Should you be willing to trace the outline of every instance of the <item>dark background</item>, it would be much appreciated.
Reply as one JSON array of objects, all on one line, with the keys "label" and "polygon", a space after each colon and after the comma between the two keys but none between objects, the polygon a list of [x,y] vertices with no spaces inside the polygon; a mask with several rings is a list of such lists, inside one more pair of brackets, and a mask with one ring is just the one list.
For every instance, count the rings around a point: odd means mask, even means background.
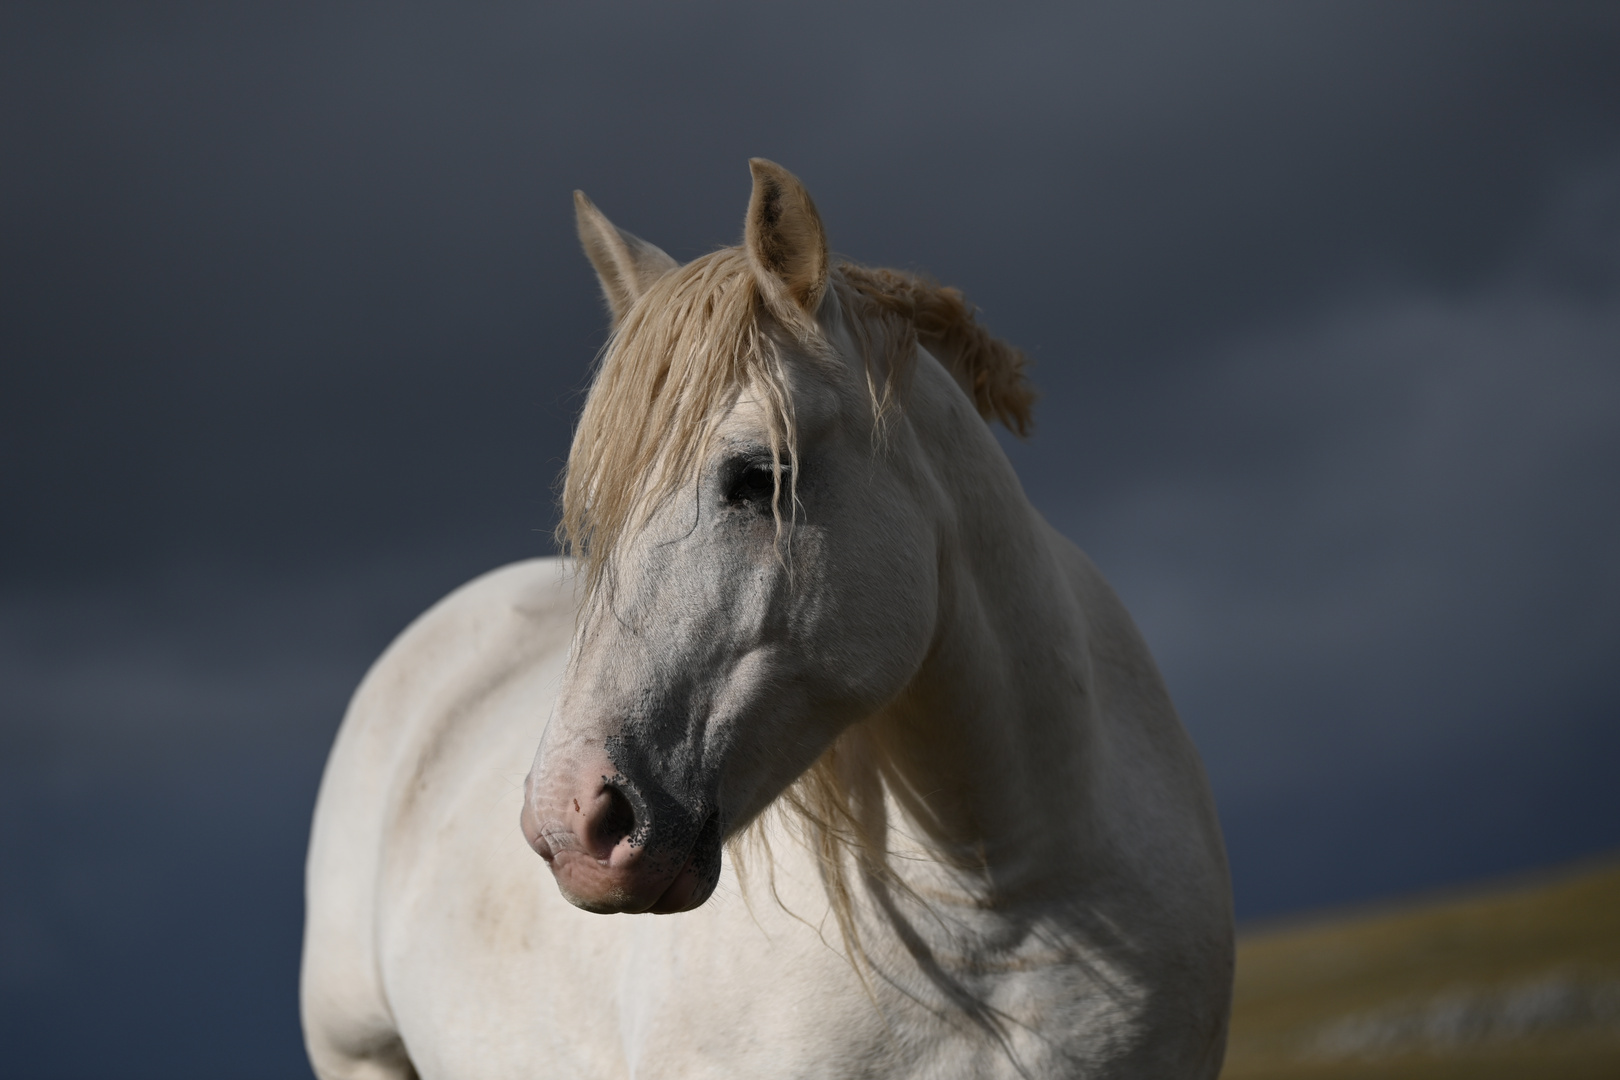
[{"label": "dark background", "polygon": [[582,186],[616,221],[686,259],[739,237],[753,154],[782,161],[811,187],[836,247],[858,260],[924,270],[965,289],[993,329],[1029,350],[1043,394],[1034,439],[1010,448],[1034,502],[1095,557],[1138,617],[1209,765],[1227,828],[1241,918],[1248,920],[1390,896],[1541,866],[1620,845],[1620,485],[1620,9],[1611,4],[585,5],[305,5],[7,4],[0,9],[0,1075],[39,1077],[303,1076],[295,1001],[303,845],[319,767],[350,688],[394,632],[450,587],[501,562],[552,551],[553,486],[605,318],[573,235],[570,189]]}]

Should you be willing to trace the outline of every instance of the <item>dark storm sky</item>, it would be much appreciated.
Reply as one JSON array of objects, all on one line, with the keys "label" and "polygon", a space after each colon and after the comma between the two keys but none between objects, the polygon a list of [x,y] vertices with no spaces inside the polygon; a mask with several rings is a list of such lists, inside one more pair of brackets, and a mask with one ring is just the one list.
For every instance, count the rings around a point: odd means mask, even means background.
[{"label": "dark storm sky", "polygon": [[1036,504],[1099,562],[1138,617],[1209,765],[1228,831],[1240,911],[1247,918],[1404,893],[1620,846],[1620,497],[1620,8],[1605,4],[945,5],[294,5],[10,4],[0,8],[0,966],[0,1041],[19,1076],[300,1076],[294,993],[302,847],[319,766],[349,690],[392,633],[450,587],[503,561],[551,552],[552,489],[604,317],[572,232],[570,190],[581,186],[619,223],[686,259],[739,237],[751,155],[780,160],[808,183],[837,249],[858,260],[924,270],[967,291],[994,330],[1030,351],[1043,395],[1033,440],[1008,447]]}]

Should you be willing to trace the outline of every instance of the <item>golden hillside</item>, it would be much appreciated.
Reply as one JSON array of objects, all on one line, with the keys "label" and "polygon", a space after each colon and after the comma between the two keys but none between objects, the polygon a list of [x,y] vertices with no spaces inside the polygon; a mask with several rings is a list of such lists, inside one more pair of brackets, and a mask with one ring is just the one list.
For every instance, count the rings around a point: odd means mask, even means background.
[{"label": "golden hillside", "polygon": [[1486,892],[1241,935],[1232,1028],[1224,1080],[1347,1080],[1365,1077],[1419,1080],[1620,1079],[1620,862],[1610,860]]}]

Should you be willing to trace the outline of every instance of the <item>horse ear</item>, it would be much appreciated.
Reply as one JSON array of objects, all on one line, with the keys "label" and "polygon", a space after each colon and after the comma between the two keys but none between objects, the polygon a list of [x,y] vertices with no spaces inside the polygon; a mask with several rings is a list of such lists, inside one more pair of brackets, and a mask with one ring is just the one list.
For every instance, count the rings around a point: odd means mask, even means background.
[{"label": "horse ear", "polygon": [[807,191],[797,178],[781,166],[759,157],[750,160],[753,188],[745,225],[745,245],[768,302],[777,314],[794,322],[814,314],[826,292],[829,257],[825,235],[818,213]]},{"label": "horse ear", "polygon": [[677,267],[676,261],[659,248],[613,225],[581,190],[574,191],[577,231],[586,255],[596,271],[615,326],[621,321],[635,302],[660,277]]}]

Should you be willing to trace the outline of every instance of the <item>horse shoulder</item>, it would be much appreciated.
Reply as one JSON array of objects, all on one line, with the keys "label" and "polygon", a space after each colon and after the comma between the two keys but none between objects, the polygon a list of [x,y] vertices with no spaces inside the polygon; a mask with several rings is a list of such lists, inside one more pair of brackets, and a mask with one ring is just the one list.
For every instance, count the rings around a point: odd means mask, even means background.
[{"label": "horse shoulder", "polygon": [[361,682],[344,716],[324,771],[314,815],[306,871],[306,920],[301,977],[301,1013],[310,1057],[323,1079],[415,1076],[401,1043],[378,952],[379,883],[390,841],[425,761],[439,752],[461,704],[539,652],[562,652],[572,628],[571,572],[561,559],[536,559],[493,570],[454,591],[413,622],[383,653]]}]

